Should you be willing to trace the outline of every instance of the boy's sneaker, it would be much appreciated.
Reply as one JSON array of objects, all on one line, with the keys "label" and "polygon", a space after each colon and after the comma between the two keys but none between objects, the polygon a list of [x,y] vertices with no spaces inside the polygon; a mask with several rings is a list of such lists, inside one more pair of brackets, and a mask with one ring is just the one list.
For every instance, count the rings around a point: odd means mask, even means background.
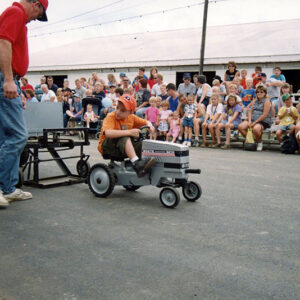
[{"label": "boy's sneaker", "polygon": [[262,151],[263,149],[263,143],[261,142],[262,143],[258,143],[257,146],[257,151]]},{"label": "boy's sneaker", "polygon": [[148,158],[144,160],[139,160],[134,163],[133,164],[133,168],[136,172],[138,176],[139,177],[143,177],[151,168],[155,163],[156,162],[155,158]]},{"label": "boy's sneaker", "polygon": [[6,208],[8,205],[9,207],[9,205],[8,201],[4,198],[2,191],[0,189],[0,208]]},{"label": "boy's sneaker", "polygon": [[186,145],[189,147],[191,147],[191,141],[188,141]]},{"label": "boy's sneaker", "polygon": [[32,194],[29,192],[25,192],[20,189],[16,189],[13,193],[5,195],[4,194],[5,199],[9,202],[18,201],[28,200],[32,198]]},{"label": "boy's sneaker", "polygon": [[186,141],[185,141],[181,144],[184,145],[186,146],[188,142]]},{"label": "boy's sneaker", "polygon": [[199,147],[199,140],[194,140],[192,146],[193,147]]},{"label": "boy's sneaker", "polygon": [[181,144],[182,143],[182,139],[177,138],[176,142],[177,144]]}]

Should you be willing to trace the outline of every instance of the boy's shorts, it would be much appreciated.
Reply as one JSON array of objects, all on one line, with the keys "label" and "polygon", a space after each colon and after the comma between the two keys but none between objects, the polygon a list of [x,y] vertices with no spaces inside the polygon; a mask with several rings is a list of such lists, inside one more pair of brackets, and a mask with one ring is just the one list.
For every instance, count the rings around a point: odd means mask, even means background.
[{"label": "boy's shorts", "polygon": [[125,152],[125,146],[127,139],[131,139],[134,148],[137,156],[140,158],[141,157],[142,149],[142,141],[135,141],[133,138],[129,137],[120,137],[122,138],[117,138],[113,139],[109,138],[104,139],[104,140],[101,147],[103,152],[103,155],[108,155],[112,157],[123,159],[128,158],[127,154]]},{"label": "boy's shorts", "polygon": [[182,126],[187,127],[193,127],[193,118],[184,117],[184,122],[183,120]]},{"label": "boy's shorts", "polygon": [[293,124],[288,124],[290,125],[279,125],[278,128],[279,130],[286,131],[290,130],[290,128],[291,128]]}]

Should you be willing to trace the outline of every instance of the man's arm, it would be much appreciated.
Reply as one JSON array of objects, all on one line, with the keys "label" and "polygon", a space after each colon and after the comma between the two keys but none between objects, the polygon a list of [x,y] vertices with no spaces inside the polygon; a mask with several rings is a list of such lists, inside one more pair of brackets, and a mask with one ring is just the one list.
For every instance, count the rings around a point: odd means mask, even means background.
[{"label": "man's arm", "polygon": [[18,97],[17,88],[13,78],[13,73],[11,65],[12,63],[12,46],[10,42],[6,40],[0,39],[0,68],[3,74],[4,78],[4,96],[7,98],[12,99]]}]

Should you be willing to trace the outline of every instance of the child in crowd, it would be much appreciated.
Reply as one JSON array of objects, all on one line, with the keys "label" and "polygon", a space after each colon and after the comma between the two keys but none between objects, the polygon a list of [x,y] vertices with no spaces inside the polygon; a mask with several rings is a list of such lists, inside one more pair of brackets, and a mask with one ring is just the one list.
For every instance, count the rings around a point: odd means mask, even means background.
[{"label": "child in crowd", "polygon": [[98,147],[99,152],[103,155],[119,158],[129,158],[135,171],[140,178],[145,175],[155,163],[155,158],[148,158],[144,160],[141,160],[142,146],[142,141],[134,141],[133,138],[139,137],[140,127],[147,125],[149,126],[151,131],[154,132],[154,129],[151,123],[134,115],[134,112],[136,108],[136,100],[130,95],[125,94],[119,98],[116,111],[113,112],[108,115],[103,122]]},{"label": "child in crowd", "polygon": [[[242,104],[242,100],[241,100],[240,96],[238,96],[237,86],[234,84],[230,84],[228,88],[229,93],[227,94],[233,94],[237,95],[237,100],[239,104]],[[225,100],[225,104],[227,102],[228,96],[226,96]]]},{"label": "child in crowd", "polygon": [[241,92],[242,94],[243,88],[240,83],[241,83],[241,79],[240,77],[236,77],[236,79],[235,77],[232,83],[236,85],[237,87],[237,95],[240,96]]},{"label": "child in crowd", "polygon": [[[195,138],[193,142],[192,147],[198,147],[199,145],[199,141],[200,127],[203,122],[204,122],[205,114],[205,106],[201,104],[198,104],[197,114],[196,118],[194,118],[193,124],[194,128],[194,132]],[[219,96],[219,101],[221,101],[221,99]],[[214,87],[217,88],[219,87]]]},{"label": "child in crowd", "polygon": [[[71,99],[68,100],[69,104],[69,110],[66,111],[67,116],[69,116],[70,117],[69,122],[70,127],[75,127],[75,122],[78,123],[80,123],[83,110],[82,103],[81,98],[80,100],[80,95],[76,93],[75,95],[74,93],[74,101]],[[74,132],[70,131],[70,135],[74,135]]]},{"label": "child in crowd", "polygon": [[161,109],[161,107],[162,99],[159,95],[157,98],[156,96],[156,106],[160,111]]},{"label": "child in crowd", "polygon": [[[213,83],[213,88],[216,87],[218,87],[220,91],[215,94],[218,94],[220,97],[223,104],[224,102],[224,101],[226,94],[226,88],[223,84],[222,86],[219,79],[214,79],[212,85]],[[212,89],[212,93],[216,93],[213,91]]]},{"label": "child in crowd", "polygon": [[276,136],[279,142],[282,143],[282,133],[288,131],[289,131],[290,134],[294,131],[295,127],[294,125],[296,120],[298,119],[298,113],[297,108],[293,106],[292,97],[290,94],[286,94],[282,95],[282,101],[283,99],[285,105],[279,110],[278,116],[280,120],[279,126],[277,131],[276,132]]},{"label": "child in crowd", "polygon": [[182,137],[184,132],[182,124],[184,119],[184,108],[187,103],[187,97],[182,93],[180,93],[178,97],[178,103],[177,110],[175,110],[179,113],[180,121],[180,131],[178,137],[178,143],[182,143]]},{"label": "child in crowd", "polygon": [[151,97],[149,101],[150,105],[151,106],[147,108],[145,112],[145,119],[151,122],[154,128],[155,128],[155,132],[154,133],[150,133],[150,139],[156,140],[157,133],[156,132],[158,117],[160,111],[159,110],[156,106],[156,99],[155,97]]},{"label": "child in crowd", "polygon": [[167,85],[163,84],[160,86],[161,92],[161,94],[159,96],[162,100],[163,101],[167,100],[168,96],[169,98],[167,91],[166,86]]},{"label": "child in crowd", "polygon": [[194,95],[190,94],[187,98],[187,103],[184,108],[184,119],[182,125],[184,128],[184,133],[185,139],[183,144],[189,146],[190,148],[191,144],[192,131],[193,125],[193,121],[195,117],[196,119],[197,114],[197,110],[198,106],[197,105],[194,101]]},{"label": "child in crowd", "polygon": [[246,89],[246,83],[247,75],[247,71],[246,69],[242,69],[241,72],[241,81],[240,83],[243,89]]},{"label": "child in crowd", "polygon": [[242,108],[237,102],[237,96],[234,94],[230,94],[228,97],[227,104],[224,108],[223,111],[222,116],[220,119],[221,122],[219,122],[216,128],[217,144],[218,145],[222,144],[221,143],[221,131],[224,127],[225,129],[226,137],[226,141],[224,146],[220,147],[223,149],[228,149],[230,148],[230,144],[231,130],[236,130],[241,122],[241,118]]},{"label": "child in crowd", "polygon": [[169,141],[169,138],[172,137],[172,141],[170,142],[175,142],[179,134],[180,130],[180,120],[178,111],[174,111],[176,112],[173,112],[171,117],[170,124],[170,129],[167,135],[166,140]]},{"label": "child in crowd", "polygon": [[208,105],[204,121],[202,125],[202,132],[203,142],[200,147],[206,147],[207,145],[206,134],[207,136],[207,128],[208,128],[211,134],[212,138],[212,144],[209,146],[215,148],[220,146],[220,144],[216,145],[216,137],[215,135],[216,127],[218,123],[220,117],[223,111],[223,106],[219,101],[219,96],[214,94],[212,94],[210,104]]},{"label": "child in crowd", "polygon": [[260,75],[262,72],[262,68],[260,66],[256,66],[255,68],[255,72],[252,75],[253,83],[253,87],[256,88],[256,86],[259,82],[260,84],[261,79],[261,75]]},{"label": "child in crowd", "polygon": [[280,91],[280,95],[278,103],[278,109],[279,111],[281,107],[284,106],[284,102],[282,100],[282,95],[285,94],[290,94],[292,93],[292,89],[290,85],[287,83],[285,83],[281,86]]},{"label": "child in crowd", "polygon": [[246,89],[243,90],[241,94],[242,101],[243,105],[243,114],[242,118],[245,119],[246,119],[247,114],[247,110],[249,105],[256,96],[255,91],[255,89],[253,89],[253,79],[251,78],[247,78],[246,81]]},{"label": "child in crowd", "polygon": [[86,122],[87,128],[90,128],[90,123],[97,123],[100,117],[98,116],[94,113],[92,104],[88,104],[87,107],[87,109],[84,115],[84,119]]},{"label": "child in crowd", "polygon": [[166,136],[169,128],[168,123],[168,119],[172,112],[169,108],[169,104],[168,101],[165,101],[161,103],[161,109],[159,113],[158,121],[157,121],[159,125],[158,130],[160,133],[161,136],[162,134],[165,138]]},{"label": "child in crowd", "polygon": [[273,74],[269,77],[284,82],[286,82],[286,79],[284,75],[280,73],[282,72],[280,67],[275,67],[273,70]]}]

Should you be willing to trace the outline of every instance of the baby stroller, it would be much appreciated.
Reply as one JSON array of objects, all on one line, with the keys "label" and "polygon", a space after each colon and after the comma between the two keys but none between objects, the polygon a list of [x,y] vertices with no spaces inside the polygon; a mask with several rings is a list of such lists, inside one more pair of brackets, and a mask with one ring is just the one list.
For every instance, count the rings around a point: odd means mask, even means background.
[{"label": "baby stroller", "polygon": [[[102,107],[102,105],[101,100],[97,98],[88,97],[83,99],[82,98],[82,103],[83,111],[81,125],[82,127],[86,127],[87,125],[85,119],[84,121],[84,116],[87,110],[87,105],[90,104],[92,105],[92,108],[95,115],[100,116],[100,111]],[[100,119],[99,118],[97,122],[91,122],[88,131],[88,133],[94,135],[94,137],[98,139],[100,134],[101,126],[102,123]]]}]

